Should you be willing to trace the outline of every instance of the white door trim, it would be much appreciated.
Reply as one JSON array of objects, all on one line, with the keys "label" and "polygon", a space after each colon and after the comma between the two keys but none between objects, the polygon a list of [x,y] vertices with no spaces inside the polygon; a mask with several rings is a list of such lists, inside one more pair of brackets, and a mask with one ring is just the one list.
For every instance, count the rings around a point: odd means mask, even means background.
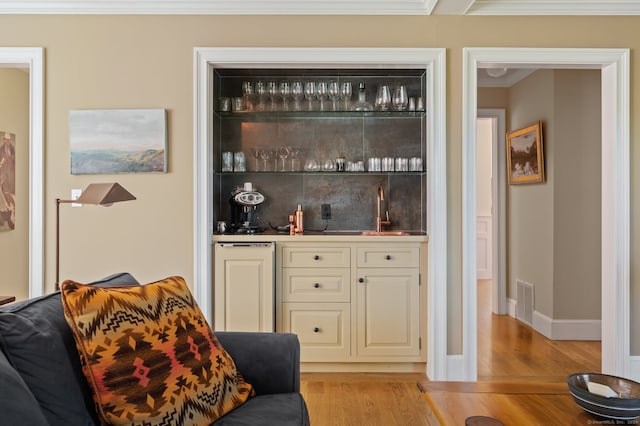
[{"label": "white door trim", "polygon": [[427,291],[427,324],[420,325],[427,328],[427,375],[433,380],[441,380],[447,377],[447,226],[446,137],[446,49],[434,48],[194,48],[194,57],[194,281],[193,285],[194,295],[206,318],[210,321],[212,310],[212,289],[211,238],[213,232],[211,191],[212,183],[212,172],[210,139],[212,123],[212,69],[218,67],[283,67],[292,68],[351,67],[400,67],[425,68],[427,82],[425,104],[428,124],[424,129],[427,133],[426,169],[429,173],[426,198],[427,230],[429,237]]},{"label": "white door trim", "polygon": [[630,342],[630,222],[629,100],[630,80],[630,49],[499,48],[463,48],[463,111],[462,172],[463,198],[462,202],[463,270],[463,340],[464,380],[477,380],[477,351],[475,227],[476,214],[475,167],[476,158],[475,141],[477,106],[477,67],[488,66],[559,68],[590,69],[602,69],[602,309],[602,372],[627,377],[638,376],[631,371]]},{"label": "white door trim", "polygon": [[505,146],[506,130],[506,114],[504,109],[478,109],[477,118],[491,118],[494,137],[492,145],[492,235],[492,268],[493,272],[492,285],[492,308],[494,313],[502,315],[507,313],[506,278],[506,170],[506,150]]},{"label": "white door trim", "polygon": [[29,298],[44,295],[44,208],[43,204],[44,196],[43,187],[44,183],[43,138],[43,95],[44,77],[43,48],[37,47],[0,47],[0,67],[20,67],[29,69],[29,225]]}]

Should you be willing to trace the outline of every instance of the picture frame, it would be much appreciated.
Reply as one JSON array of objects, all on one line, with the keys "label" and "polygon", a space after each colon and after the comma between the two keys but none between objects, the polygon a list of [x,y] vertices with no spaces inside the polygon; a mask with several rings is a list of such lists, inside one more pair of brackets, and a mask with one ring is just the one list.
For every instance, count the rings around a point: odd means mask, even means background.
[{"label": "picture frame", "polygon": [[167,133],[166,110],[162,109],[99,109],[97,110],[71,110],[69,116],[71,167],[71,175],[94,174],[149,173],[167,173]]},{"label": "picture frame", "polygon": [[538,121],[532,125],[507,133],[506,142],[507,172],[509,184],[513,185],[517,184],[538,183],[545,181],[544,156],[542,130],[542,122]]}]

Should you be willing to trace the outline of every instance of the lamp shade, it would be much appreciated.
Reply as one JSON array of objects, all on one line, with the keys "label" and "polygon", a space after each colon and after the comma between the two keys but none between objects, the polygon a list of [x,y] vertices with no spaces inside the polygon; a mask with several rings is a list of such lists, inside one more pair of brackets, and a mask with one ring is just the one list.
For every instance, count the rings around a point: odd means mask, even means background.
[{"label": "lamp shade", "polygon": [[75,203],[84,204],[105,205],[109,205],[116,202],[134,200],[137,198],[117,183],[94,183],[87,186],[78,199],[74,200]]}]

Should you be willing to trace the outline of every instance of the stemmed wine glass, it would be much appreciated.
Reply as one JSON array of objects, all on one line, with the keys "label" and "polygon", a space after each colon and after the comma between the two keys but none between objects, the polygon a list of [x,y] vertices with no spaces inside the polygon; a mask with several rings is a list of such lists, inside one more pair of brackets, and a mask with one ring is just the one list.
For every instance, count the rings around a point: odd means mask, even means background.
[{"label": "stemmed wine glass", "polygon": [[332,107],[333,111],[337,111],[337,101],[339,100],[340,96],[340,92],[338,83],[335,81],[331,81],[328,86],[328,95],[330,99],[332,102]]},{"label": "stemmed wine glass", "polygon": [[294,101],[294,109],[297,111],[301,110],[300,109],[300,101],[303,97],[304,96],[304,92],[303,85],[301,81],[293,81],[291,84],[291,96],[293,97]]},{"label": "stemmed wine glass", "polygon": [[408,100],[406,88],[404,85],[398,85],[395,89],[392,102],[393,102],[393,106],[394,110],[399,111],[403,111],[407,109],[408,104]]},{"label": "stemmed wine glass", "polygon": [[259,147],[249,147],[249,151],[251,155],[255,160],[255,171],[258,171],[259,169],[260,149]]},{"label": "stemmed wine glass", "polygon": [[258,104],[257,108],[260,112],[265,110],[265,102],[267,94],[267,89],[265,84],[264,81],[257,81],[255,84],[255,92],[258,98]]},{"label": "stemmed wine glass", "polygon": [[344,82],[341,84],[340,91],[341,98],[344,102],[344,109],[348,111],[350,108],[350,102],[352,95],[352,86],[351,82]]},{"label": "stemmed wine glass", "polygon": [[308,101],[308,110],[312,110],[313,109],[313,105],[312,103],[315,96],[316,88],[316,84],[312,81],[308,81],[305,83],[304,90],[304,95],[305,97]]},{"label": "stemmed wine glass", "polygon": [[287,158],[288,158],[289,154],[289,150],[287,146],[281,146],[277,148],[277,153],[278,157],[282,160],[282,168],[279,170],[283,172],[286,171],[285,164]]},{"label": "stemmed wine glass", "polygon": [[263,171],[268,171],[267,161],[271,158],[271,149],[267,148],[260,148],[259,151],[259,155],[260,157],[263,161]]},{"label": "stemmed wine glass", "polygon": [[243,81],[242,86],[242,92],[247,110],[252,111],[253,111],[254,107],[253,103],[254,93],[254,88],[251,82],[249,81]]},{"label": "stemmed wine glass", "polygon": [[288,98],[291,94],[291,87],[289,82],[287,81],[281,81],[279,85],[279,93],[282,98],[283,106],[283,111],[285,111],[289,110],[288,103]]},{"label": "stemmed wine glass", "polygon": [[316,90],[316,95],[320,103],[320,110],[324,112],[324,100],[328,98],[328,90],[327,83],[323,81],[319,81],[317,85]]},{"label": "stemmed wine glass", "polygon": [[278,92],[278,84],[274,81],[269,81],[267,87],[267,93],[269,96],[271,100],[271,111],[275,111],[277,108],[276,104],[277,100]]},{"label": "stemmed wine glass", "polygon": [[300,152],[300,148],[295,146],[289,146],[288,148],[290,159],[291,157],[291,171],[295,171],[296,170],[295,166],[295,162],[297,157]]}]

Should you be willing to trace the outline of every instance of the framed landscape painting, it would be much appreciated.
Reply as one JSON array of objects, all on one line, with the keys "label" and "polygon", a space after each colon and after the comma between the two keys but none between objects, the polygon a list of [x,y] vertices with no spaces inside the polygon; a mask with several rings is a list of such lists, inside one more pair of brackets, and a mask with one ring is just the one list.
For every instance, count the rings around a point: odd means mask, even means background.
[{"label": "framed landscape painting", "polygon": [[71,110],[69,122],[71,162],[71,175],[87,174],[153,173],[162,173],[167,171],[167,138],[166,111],[162,109],[104,109],[102,110]]},{"label": "framed landscape painting", "polygon": [[545,177],[544,172],[544,160],[542,130],[542,124],[539,120],[536,124],[508,133],[506,138],[507,170],[508,178],[510,184],[518,184],[544,182]]}]

